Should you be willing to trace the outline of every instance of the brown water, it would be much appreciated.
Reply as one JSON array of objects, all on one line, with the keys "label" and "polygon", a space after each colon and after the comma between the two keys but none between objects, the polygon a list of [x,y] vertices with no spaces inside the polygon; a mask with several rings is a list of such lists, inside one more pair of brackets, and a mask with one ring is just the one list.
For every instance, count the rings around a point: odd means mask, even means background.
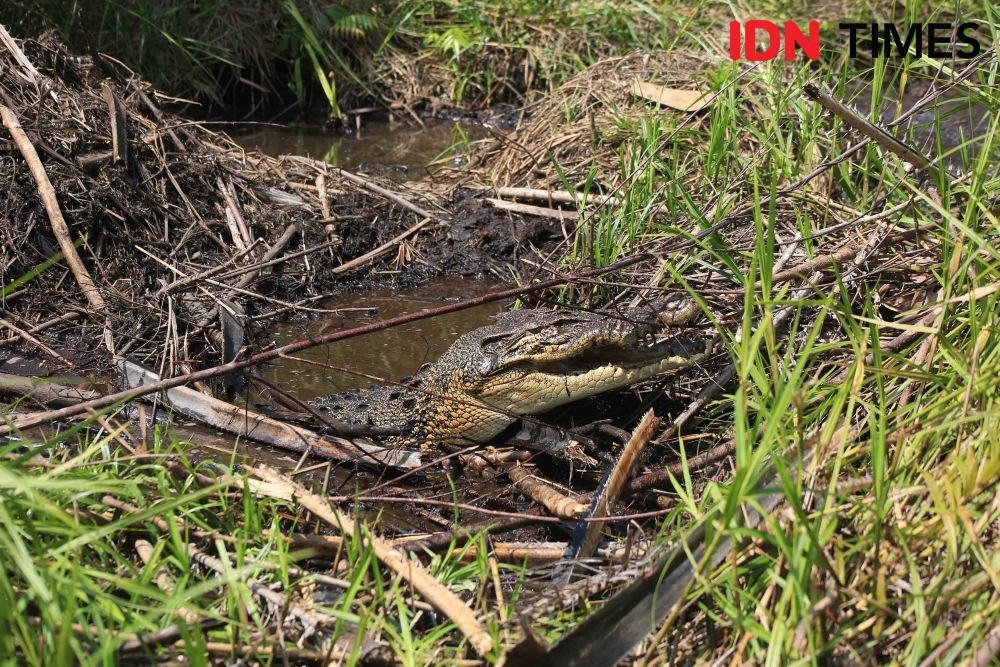
[{"label": "brown water", "polygon": [[242,146],[275,156],[286,154],[309,156],[348,170],[393,177],[402,180],[412,180],[420,178],[443,166],[458,166],[463,163],[467,142],[487,137],[487,130],[479,125],[432,119],[427,119],[424,128],[414,123],[390,123],[386,121],[368,121],[357,130],[347,134],[325,132],[319,127],[289,127],[267,126],[244,133],[236,132],[234,137]]},{"label": "brown water", "polygon": [[[502,301],[423,320],[304,351],[296,356],[393,380],[415,373],[423,364],[433,362],[463,333],[491,323],[495,314],[504,308]],[[270,341],[278,345],[417,311],[436,307],[486,293],[497,287],[491,281],[444,277],[432,280],[415,289],[404,291],[384,290],[344,294],[325,303],[325,309],[373,309],[368,312],[351,311],[314,320],[289,322],[275,326],[270,332]],[[310,400],[343,390],[369,386],[373,380],[290,360],[281,360],[260,370],[265,378],[301,400]]]}]

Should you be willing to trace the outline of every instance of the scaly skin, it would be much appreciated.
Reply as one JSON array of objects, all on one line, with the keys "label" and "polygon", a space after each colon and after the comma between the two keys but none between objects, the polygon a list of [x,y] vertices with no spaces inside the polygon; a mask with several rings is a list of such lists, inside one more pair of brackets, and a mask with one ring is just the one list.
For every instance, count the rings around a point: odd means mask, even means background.
[{"label": "scaly skin", "polygon": [[463,444],[488,442],[523,415],[537,415],[576,400],[625,387],[662,373],[696,364],[708,356],[711,346],[702,335],[684,336],[672,328],[696,318],[700,311],[693,301],[673,299],[652,306],[613,312],[594,313],[579,311],[525,310],[499,314],[496,323],[464,334],[434,363],[426,365],[414,376],[400,380],[410,388],[377,385],[370,388],[331,395],[315,403],[334,420],[354,426],[401,430],[401,436],[393,439],[400,444]]}]

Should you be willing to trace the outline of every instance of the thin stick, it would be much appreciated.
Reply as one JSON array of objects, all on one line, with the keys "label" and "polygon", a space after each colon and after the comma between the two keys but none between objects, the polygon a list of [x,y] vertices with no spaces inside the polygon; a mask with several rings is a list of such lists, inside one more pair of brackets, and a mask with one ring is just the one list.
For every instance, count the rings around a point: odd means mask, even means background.
[{"label": "thin stick", "polygon": [[586,194],[580,193],[573,194],[569,192],[559,190],[555,191],[535,188],[513,187],[501,187],[494,190],[497,197],[525,199],[555,203],[578,204],[586,202],[591,202],[597,204],[602,204],[611,198],[601,194],[595,193]]},{"label": "thin stick", "polygon": [[[653,437],[660,423],[659,419],[649,409],[636,427],[606,479],[595,493],[587,518],[600,518],[608,516],[623,491],[642,452]],[[588,558],[595,553],[604,527],[599,523],[580,523],[571,542],[570,553],[566,554],[572,558]]]},{"label": "thin stick", "polygon": [[261,259],[261,263],[255,268],[244,275],[236,284],[236,288],[243,288],[249,285],[256,277],[263,266],[277,257],[300,230],[300,225],[297,223],[290,223],[286,228],[282,234],[266,252]]},{"label": "thin stick", "polygon": [[521,214],[553,218],[560,220],[575,220],[580,218],[580,213],[577,211],[568,211],[508,201],[502,199],[488,198],[483,201],[488,202],[495,208]]},{"label": "thin stick", "polygon": [[[0,116],[29,167],[48,215],[54,235],[74,277],[85,295],[92,309],[106,315],[105,303],[92,278],[81,260],[71,239],[70,233],[56,198],[55,191],[33,146],[23,130],[15,114],[7,106],[0,105]],[[110,343],[108,330],[106,328],[106,343]]]},{"label": "thin stick", "polygon": [[[72,311],[51,319],[50,319],[35,326],[27,331],[31,334],[37,334],[57,324],[79,318],[84,314],[77,311]],[[21,336],[17,335],[0,341],[0,348],[6,347],[14,344],[21,340]]]},{"label": "thin stick", "polygon": [[228,208],[231,212],[239,235],[242,241],[244,246],[249,247],[253,241],[252,236],[240,210],[240,208],[234,196],[231,181],[228,186],[220,176],[217,180],[217,185],[224,200]]},{"label": "thin stick", "polygon": [[0,372],[0,393],[10,394],[22,397],[29,397],[44,404],[49,404],[58,406],[78,403],[98,397],[99,393],[94,391],[50,382],[43,378],[14,375]]},{"label": "thin stick", "polygon": [[564,518],[575,518],[587,510],[586,505],[554,489],[550,483],[531,474],[526,468],[518,464],[509,468],[507,472],[513,485],[520,491],[543,506],[553,515]]},{"label": "thin stick", "polygon": [[[774,274],[771,281],[775,284],[803,278],[816,271],[828,268],[836,263],[841,263],[854,258],[864,249],[865,243],[847,245],[832,253],[817,256],[788,269]],[[924,232],[933,230],[938,227],[938,223],[928,223],[917,227],[894,234],[885,240],[894,242],[901,241]]]},{"label": "thin stick", "polygon": [[332,273],[342,273],[358,267],[364,264],[387,251],[405,239],[418,231],[432,221],[432,217],[425,217],[417,223],[401,233],[389,241],[374,249],[333,269]]},{"label": "thin stick", "polygon": [[229,271],[223,274],[219,279],[228,279],[245,273],[257,271],[261,269],[312,254],[340,244],[343,241],[339,240],[328,241],[307,249],[288,254],[281,257],[240,268]]},{"label": "thin stick", "polygon": [[803,89],[806,95],[853,128],[868,137],[882,148],[893,153],[923,171],[928,171],[931,167],[931,162],[914,148],[906,144],[871,122],[824,91],[814,84],[806,84]]},{"label": "thin stick", "polygon": [[429,218],[436,219],[437,217],[423,208],[413,203],[399,195],[379,186],[373,182],[360,176],[339,168],[331,168],[329,164],[318,160],[295,155],[281,155],[278,159],[300,162],[322,170],[334,173],[359,185],[363,188],[379,195],[417,214],[422,218]]},{"label": "thin stick", "polygon": [[5,46],[25,72],[29,81],[37,86],[40,80],[46,79],[33,65],[24,53],[18,46],[12,37],[3,25],[0,25],[0,42]]},{"label": "thin stick", "polygon": [[[410,584],[424,599],[449,618],[468,639],[476,652],[481,656],[487,654],[493,647],[492,639],[487,629],[479,621],[472,610],[454,593],[440,583],[417,563],[406,557],[389,542],[370,534],[367,539],[376,557],[384,564]],[[257,466],[249,470],[265,484],[255,481],[251,488],[258,493],[291,501],[299,505],[349,537],[355,537],[355,523],[353,517],[344,515],[330,505],[327,501],[267,466]]]},{"label": "thin stick", "polygon": [[[408,468],[420,466],[419,456],[402,449],[391,449],[338,438],[321,438],[311,431],[301,427],[281,422],[184,387],[176,387],[164,392],[163,401],[185,415],[216,428],[295,452],[307,452],[330,459],[341,461],[365,461]],[[116,366],[123,376],[123,381],[130,386],[139,386],[147,382],[156,382],[159,378],[154,372],[123,359],[116,362]]]},{"label": "thin stick", "polygon": [[198,274],[181,278],[162,287],[153,295],[153,299],[156,300],[174,291],[210,277],[212,277],[226,270],[232,264],[250,252],[256,246],[252,246],[239,253],[234,255],[221,264],[206,270]]},{"label": "thin stick", "polygon": [[735,452],[735,440],[729,440],[717,446],[684,461],[669,464],[666,468],[641,475],[630,481],[626,489],[627,494],[637,494],[654,487],[668,482],[671,475],[676,476],[682,475],[686,469],[690,472],[698,471],[731,455]]},{"label": "thin stick", "polygon": [[0,329],[9,328],[26,341],[34,345],[46,354],[52,357],[65,366],[72,369],[76,366],[63,356],[33,336],[28,331],[24,330],[0,316]]}]

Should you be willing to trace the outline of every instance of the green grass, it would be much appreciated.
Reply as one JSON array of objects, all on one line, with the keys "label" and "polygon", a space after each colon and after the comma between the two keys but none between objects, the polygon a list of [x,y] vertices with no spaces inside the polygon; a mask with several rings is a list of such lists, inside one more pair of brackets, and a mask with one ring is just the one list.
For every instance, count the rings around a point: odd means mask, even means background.
[{"label": "green grass", "polygon": [[[701,614],[712,619],[717,647],[693,652],[704,660],[737,655],[767,664],[811,663],[825,657],[915,665],[932,654],[943,664],[959,664],[981,646],[1000,619],[1000,504],[1000,401],[1000,250],[996,197],[1000,194],[998,65],[995,57],[955,91],[989,119],[963,180],[938,172],[929,178],[937,196],[907,173],[898,158],[873,145],[832,169],[832,176],[775,205],[756,206],[753,216],[683,252],[667,256],[666,283],[697,293],[704,286],[743,298],[735,320],[720,325],[739,381],[713,415],[730,423],[736,451],[733,475],[702,490],[686,478],[676,481],[677,512],[667,523],[679,529],[723,506],[722,530],[743,535],[740,508],[770,465],[778,465],[787,506],[730,564],[692,586]],[[650,116],[633,119],[632,138],[619,148],[624,199],[593,214],[578,228],[568,264],[610,264],[637,251],[688,235],[716,221],[702,216],[720,194],[753,204],[808,173],[823,159],[834,157],[859,138],[801,94],[803,83],[815,82],[843,97],[861,80],[903,86],[955,74],[938,62],[910,57],[889,68],[883,60],[869,68],[834,54],[817,71],[799,64],[767,63],[729,87],[734,71],[712,83],[718,97],[701,129],[654,128],[659,121]],[[865,213],[876,213],[911,199],[917,204],[887,221],[897,230],[933,223],[923,248],[878,247],[860,272],[840,265],[821,288],[797,295],[795,286],[770,281],[776,259],[796,231],[810,255],[831,251],[822,228]],[[880,349],[886,339],[913,326],[886,322],[922,309],[905,307],[896,315],[885,311],[884,298],[929,288],[928,302],[948,304],[922,331],[933,333],[897,350]],[[914,143],[927,135],[938,149],[950,119],[940,114],[903,135]],[[807,476],[784,458],[791,447],[810,443],[822,456]],[[981,4],[962,16],[982,22],[987,43],[997,42],[997,10]],[[665,655],[699,623],[666,631],[656,649]],[[774,326],[775,313],[790,307],[795,314],[787,331]],[[856,230],[862,240],[886,231],[873,224]],[[693,131],[701,152],[684,148]],[[659,204],[669,212],[655,220],[649,213]],[[955,151],[969,156],[970,144]]]},{"label": "green grass", "polygon": [[[194,664],[206,664],[206,645],[247,645],[260,649],[259,660],[272,661],[263,651],[283,644],[274,634],[274,615],[288,609],[269,609],[246,583],[252,578],[289,594],[308,586],[316,576],[291,569],[312,562],[311,572],[320,573],[334,563],[331,555],[293,547],[279,535],[312,528],[296,523],[287,503],[255,498],[240,487],[212,483],[229,465],[191,462],[184,453],[188,446],[157,433],[149,451],[136,456],[121,448],[112,435],[98,430],[90,438],[74,431],[44,443],[4,445],[0,456],[0,657],[29,665],[114,664],[125,641],[180,623],[186,630],[176,639],[181,645],[157,650],[187,657]],[[424,664],[429,654],[445,659],[456,652],[440,640],[454,630],[447,622],[426,633],[426,612],[411,608],[409,589],[397,578],[385,576],[366,542],[347,539],[341,554],[343,591],[319,601],[314,607],[336,622],[329,627],[329,638],[350,640],[357,631],[383,640],[404,664]],[[481,595],[478,582],[489,579],[485,543],[477,541],[480,558],[465,563],[459,550],[430,565],[432,572],[454,590]],[[223,574],[200,567],[188,553],[189,543],[226,564]],[[140,508],[136,513],[118,512],[104,504],[107,495]],[[139,539],[152,543],[152,556],[145,566],[135,553]],[[161,570],[173,580],[172,592],[156,584]],[[200,622],[218,622],[203,629]]]}]

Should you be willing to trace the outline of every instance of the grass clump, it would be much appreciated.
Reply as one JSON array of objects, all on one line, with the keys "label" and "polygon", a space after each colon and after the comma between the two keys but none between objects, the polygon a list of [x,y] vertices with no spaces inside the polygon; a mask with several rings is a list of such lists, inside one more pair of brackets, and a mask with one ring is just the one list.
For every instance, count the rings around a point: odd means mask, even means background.
[{"label": "grass clump", "polygon": [[[137,449],[119,426],[111,430],[71,431],[44,442],[10,441],[0,451],[0,652],[28,665],[100,664],[168,657],[204,664],[232,655],[257,663],[270,663],[281,655],[298,663],[378,661],[394,655],[403,664],[425,664],[429,656],[441,661],[455,658],[457,648],[449,643],[454,627],[429,618],[426,604],[415,607],[406,583],[382,570],[365,539],[345,539],[332,550],[298,545],[293,536],[313,529],[295,517],[295,506],[250,494],[230,464],[190,461],[183,452],[190,446],[157,433],[148,449]],[[474,541],[469,547],[439,555],[430,567],[440,582],[486,605],[478,582],[489,577],[484,542]],[[465,559],[466,549],[478,547],[479,559]],[[358,519],[366,532],[375,525]]]},{"label": "grass clump", "polygon": [[[748,660],[771,664],[835,661],[904,664],[992,664],[1000,618],[1000,494],[1000,439],[997,434],[1000,363],[1000,229],[995,202],[1000,193],[998,64],[991,53],[958,79],[964,63],[944,64],[915,56],[866,64],[830,54],[820,69],[775,61],[753,68],[708,70],[689,83],[716,93],[709,111],[689,116],[594,94],[584,109],[601,123],[624,115],[629,130],[621,141],[573,142],[576,153],[557,153],[556,142],[574,125],[558,94],[513,139],[522,146],[532,130],[549,150],[535,165],[514,146],[500,148],[500,158],[525,164],[506,184],[614,194],[618,198],[602,208],[584,204],[564,266],[606,265],[643,250],[664,259],[654,279],[642,274],[641,283],[697,294],[717,317],[735,376],[725,398],[704,414],[705,428],[734,449],[733,465],[705,484],[686,476],[676,478],[666,496],[676,511],[664,524],[682,528],[711,515],[719,532],[739,538],[727,565],[692,580],[685,614],[672,617],[641,650],[647,665],[669,660]],[[879,123],[921,111],[889,131],[938,160],[926,176],[915,175],[895,154],[873,144],[842,158],[862,137],[801,94],[811,82],[855,104]],[[754,532],[744,529],[741,506],[758,504],[756,484],[776,470],[785,506]],[[998,25],[992,9],[975,8],[962,19],[979,21],[985,50],[995,43]],[[915,109],[928,91],[946,91],[938,104]],[[567,300],[575,302],[594,288],[581,285]],[[603,298],[623,289],[609,281]],[[618,170],[602,166],[611,157],[619,157]],[[654,82],[672,85],[668,77],[652,73]],[[802,266],[802,274],[782,274],[790,266]]]}]

